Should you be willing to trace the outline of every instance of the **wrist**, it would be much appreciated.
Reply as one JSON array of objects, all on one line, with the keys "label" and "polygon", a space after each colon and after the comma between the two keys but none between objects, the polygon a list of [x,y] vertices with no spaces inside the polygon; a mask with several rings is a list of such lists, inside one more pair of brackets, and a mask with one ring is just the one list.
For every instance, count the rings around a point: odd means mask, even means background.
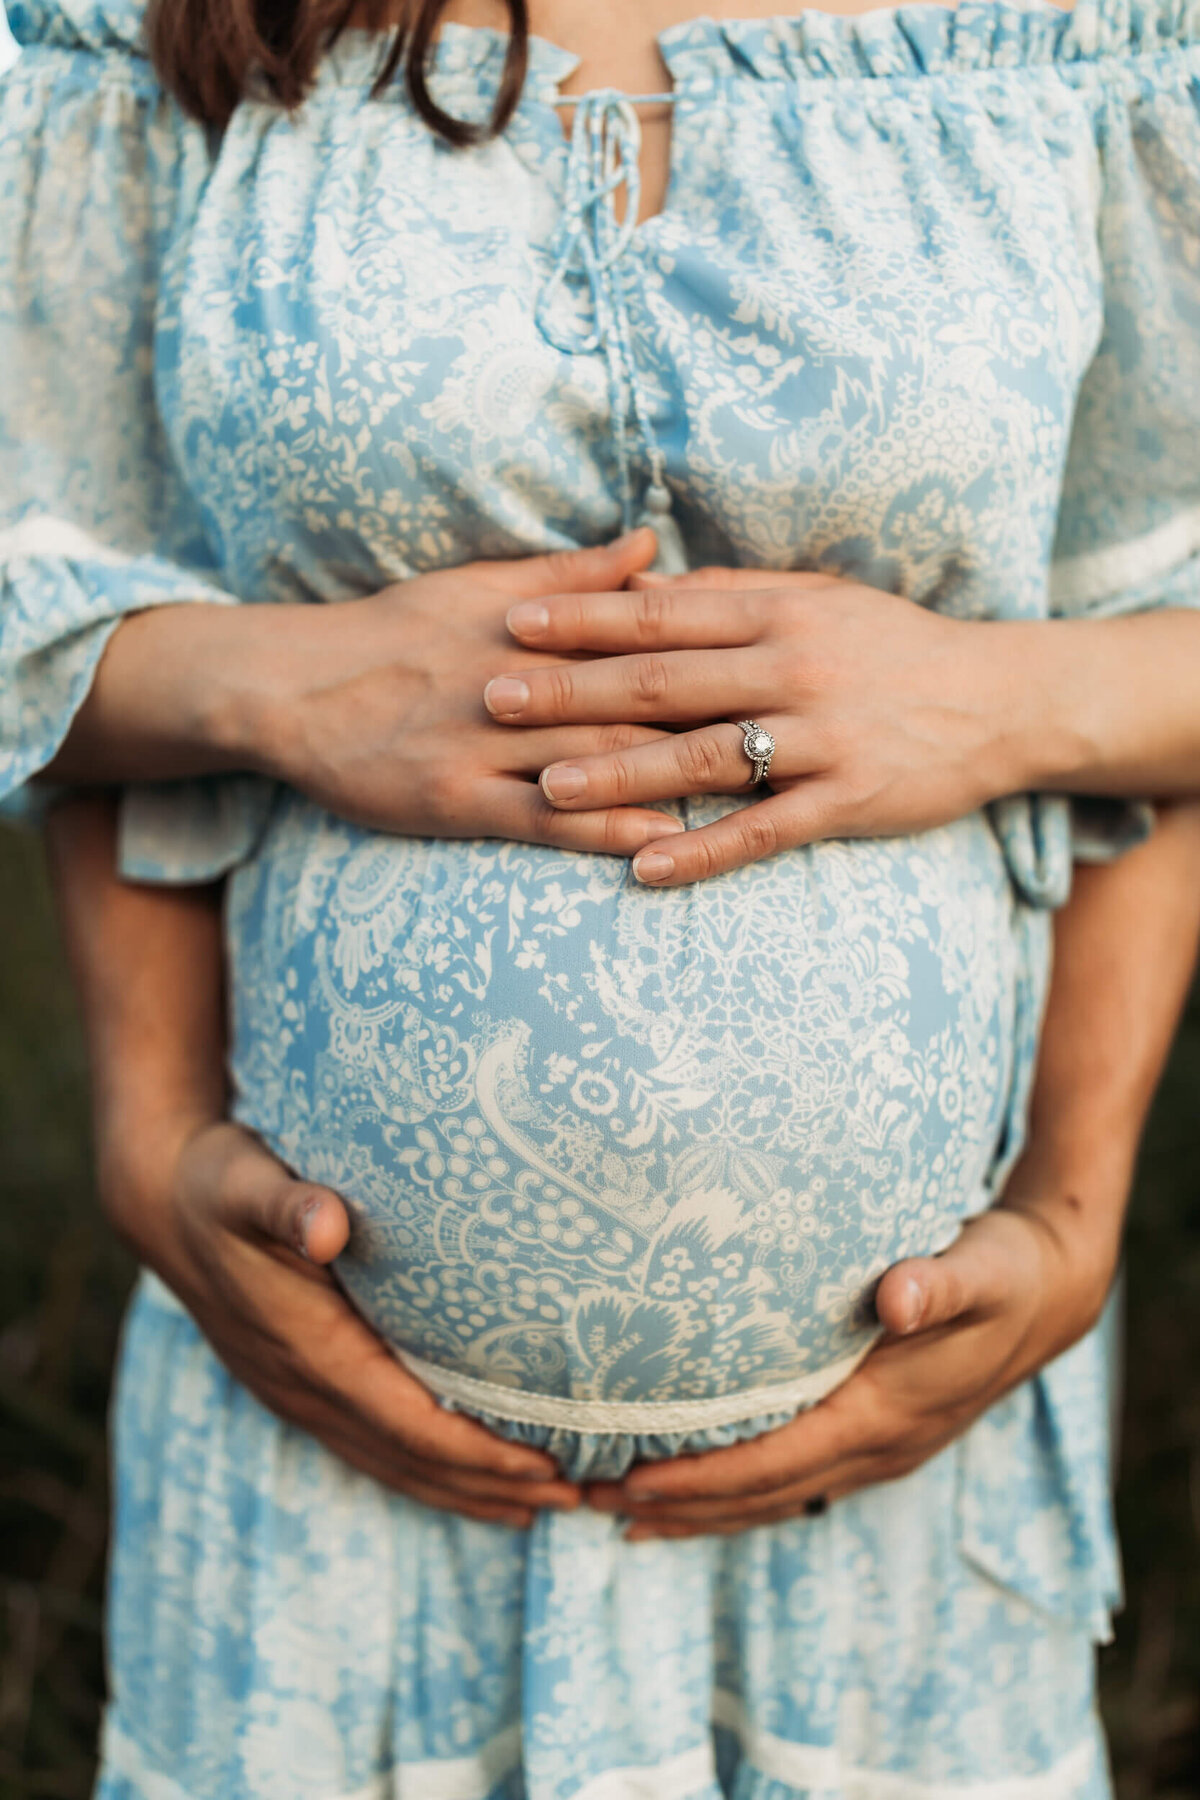
[{"label": "wrist", "polygon": [[980,628],[989,634],[981,641],[988,712],[994,723],[989,789],[996,795],[1070,789],[1078,772],[1096,760],[1090,696],[1084,677],[1084,647],[1078,634],[1087,628],[1083,622],[1056,620],[988,622]]},{"label": "wrist", "polygon": [[197,694],[195,733],[220,767],[292,781],[299,760],[295,749],[309,666],[323,663],[325,608],[301,604],[262,604],[235,608],[207,633],[192,681]]},{"label": "wrist", "polygon": [[164,1244],[180,1162],[190,1141],[217,1122],[208,1112],[185,1103],[175,1106],[162,1097],[155,1101],[125,1095],[96,1108],[94,1130],[96,1181],[99,1202],[109,1224],[140,1261],[159,1267],[164,1259]]},{"label": "wrist", "polygon": [[1125,1213],[1132,1176],[1136,1143],[1108,1141],[1108,1155],[1060,1145],[1031,1144],[1017,1164],[998,1205],[1020,1216],[1036,1231],[1047,1253],[1048,1281],[1055,1314],[1055,1329],[1062,1334],[1062,1349],[1078,1339],[1099,1320],[1119,1263]]}]

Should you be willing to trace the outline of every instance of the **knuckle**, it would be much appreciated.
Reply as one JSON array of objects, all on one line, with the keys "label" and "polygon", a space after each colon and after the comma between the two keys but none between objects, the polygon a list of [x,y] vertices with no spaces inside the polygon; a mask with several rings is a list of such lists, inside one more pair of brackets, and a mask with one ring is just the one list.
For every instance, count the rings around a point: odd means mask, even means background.
[{"label": "knuckle", "polygon": [[426,775],[426,799],[439,817],[449,818],[455,815],[462,801],[463,792],[460,774],[452,767],[439,763]]},{"label": "knuckle", "polygon": [[615,806],[602,815],[601,830],[602,847],[607,853],[624,854],[627,847],[625,835],[626,823],[619,809]]},{"label": "knuckle", "polygon": [[583,632],[587,623],[584,600],[579,596],[568,594],[556,598],[548,607],[550,618],[549,633],[572,642]]},{"label": "knuckle", "polygon": [[681,773],[691,783],[706,786],[718,780],[723,775],[724,747],[708,734],[695,733],[677,739],[676,754]]},{"label": "knuckle", "polygon": [[570,665],[551,665],[540,673],[542,692],[537,696],[542,702],[543,710],[552,714],[557,714],[569,710],[575,698],[575,683]]},{"label": "knuckle", "polygon": [[624,751],[635,747],[646,741],[645,729],[632,722],[614,722],[602,726],[598,734],[597,747],[599,752],[605,754]]},{"label": "knuckle", "polygon": [[701,833],[695,839],[691,847],[692,863],[692,870],[697,877],[702,879],[718,873],[724,865],[719,845]]},{"label": "knuckle", "polygon": [[548,553],[545,558],[544,566],[547,578],[552,584],[565,586],[570,583],[576,571],[578,553],[562,550],[557,550]]},{"label": "knuckle", "polygon": [[746,809],[739,828],[739,834],[742,848],[753,861],[764,858],[776,852],[781,847],[778,830],[771,816],[759,804]]},{"label": "knuckle", "polygon": [[944,1265],[936,1271],[937,1277],[930,1290],[925,1317],[929,1322],[938,1322],[956,1317],[968,1311],[978,1301],[978,1296],[956,1268]]},{"label": "knuckle", "polygon": [[669,673],[667,664],[661,656],[645,655],[635,658],[630,671],[631,686],[634,699],[647,705],[653,705],[665,698],[669,687]]},{"label": "knuckle", "polygon": [[626,757],[615,754],[605,772],[611,804],[619,804],[625,801],[633,791],[635,783],[634,770]]},{"label": "knuckle", "polygon": [[660,589],[649,588],[638,592],[634,596],[633,623],[640,642],[650,647],[660,642],[671,612],[671,602],[669,594]]}]

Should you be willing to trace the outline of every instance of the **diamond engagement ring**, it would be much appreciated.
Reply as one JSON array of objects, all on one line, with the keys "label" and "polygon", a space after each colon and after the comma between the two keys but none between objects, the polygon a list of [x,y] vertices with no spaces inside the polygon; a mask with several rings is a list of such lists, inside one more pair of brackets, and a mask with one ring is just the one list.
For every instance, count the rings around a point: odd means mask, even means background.
[{"label": "diamond engagement ring", "polygon": [[743,750],[753,766],[752,784],[764,782],[768,777],[771,760],[776,748],[776,742],[772,735],[752,720],[738,721],[738,727],[743,733]]}]

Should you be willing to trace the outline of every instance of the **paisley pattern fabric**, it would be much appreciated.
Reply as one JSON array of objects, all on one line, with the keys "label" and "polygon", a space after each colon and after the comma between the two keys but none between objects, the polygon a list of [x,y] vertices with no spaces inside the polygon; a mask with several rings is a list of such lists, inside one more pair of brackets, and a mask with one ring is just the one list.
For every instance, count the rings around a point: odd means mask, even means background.
[{"label": "paisley pattern fabric", "polygon": [[[552,103],[573,59],[536,41],[527,93],[501,141],[454,153],[428,135],[398,85],[368,101],[377,46],[348,33],[295,114],[247,100],[218,140],[180,117],[148,70],[136,0],[21,0],[11,15],[26,52],[5,82],[0,120],[0,505],[0,776],[14,793],[54,755],[119,619],[151,603],[335,601],[428,568],[601,540],[644,503],[662,467],[687,559],[850,574],[965,618],[1035,618],[1200,602],[1200,11],[1193,0],[1083,0],[1075,14],[1001,4],[676,27],[660,40],[674,86],[673,176],[664,213],[630,232],[603,279],[563,236],[580,176]],[[296,1165],[348,1194],[357,1226],[341,1275],[370,1318],[445,1397],[590,1474],[763,1430],[836,1382],[871,1342],[870,1284],[897,1255],[938,1248],[995,1193],[1019,1147],[1045,981],[1049,923],[1076,854],[1107,855],[1146,828],[1138,809],[1023,797],[917,839],[816,846],[682,892],[641,891],[618,862],[509,845],[377,838],[266,785],[244,779],[129,795],[125,868],[153,880],[230,875],[228,922],[238,1112]],[[1107,1787],[1091,1702],[1090,1648],[1118,1591],[1107,1491],[1106,1348],[1095,1333],[908,1480],[738,1543],[634,1548],[594,1515],[542,1520],[527,1537],[472,1527],[387,1498],[253,1405],[155,1282],[136,1300],[121,1373],[107,1800],[455,1795],[460,1800],[919,1800],[1089,1800]],[[446,28],[434,76],[444,105],[482,117],[503,55],[494,33]],[[744,801],[681,802],[690,822]]]},{"label": "paisley pattern fabric", "polygon": [[478,1411],[569,1430],[702,1431],[819,1397],[874,1340],[870,1286],[898,1256],[946,1247],[964,1215],[985,1205],[997,1169],[1020,1136],[1020,1108],[1036,1039],[1046,916],[1015,902],[995,836],[981,816],[916,840],[824,846],[670,894],[640,888],[620,860],[513,845],[384,839],[336,822],[296,798],[279,805],[254,857],[233,876],[228,914],[237,1112],[294,1165],[350,1197],[357,1227],[340,1273],[364,1312],[435,1388]]}]

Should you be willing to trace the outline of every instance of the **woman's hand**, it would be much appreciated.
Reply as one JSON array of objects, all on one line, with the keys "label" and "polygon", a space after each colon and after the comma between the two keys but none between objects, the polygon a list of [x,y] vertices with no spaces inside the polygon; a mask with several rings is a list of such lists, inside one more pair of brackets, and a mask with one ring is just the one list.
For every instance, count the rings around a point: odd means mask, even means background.
[{"label": "woman's hand", "polygon": [[346,1244],[349,1227],[345,1207],[332,1191],[297,1180],[250,1134],[222,1122],[184,1131],[181,1121],[166,1120],[119,1150],[111,1144],[101,1159],[107,1212],[134,1250],[177,1294],[228,1370],[275,1415],[309,1433],[346,1462],[392,1489],[433,1507],[512,1527],[529,1527],[537,1509],[574,1507],[580,1491],[558,1477],[554,1461],[537,1451],[509,1443],[464,1416],[448,1412],[403,1367],[356,1313],[326,1267]]},{"label": "woman's hand", "polygon": [[508,612],[509,629],[521,643],[566,658],[581,651],[604,652],[604,660],[558,662],[491,681],[484,700],[498,721],[543,729],[621,720],[685,727],[652,742],[553,762],[541,772],[542,793],[561,812],[709,793],[747,793],[751,771],[735,721],[752,717],[777,739],[765,799],[672,841],[649,843],[633,863],[639,879],[664,886],[689,882],[822,837],[891,835],[943,824],[1026,784],[1026,768],[1015,751],[1019,725],[1036,708],[1044,737],[1053,729],[1037,685],[1039,634],[1060,626],[960,622],[854,582],[818,575],[705,570],[675,579],[634,575],[631,591],[524,599]]},{"label": "woman's hand", "polygon": [[528,596],[619,587],[654,556],[655,536],[643,529],[609,546],[505,562],[481,563],[402,581],[368,598],[330,605],[178,606],[152,608],[123,622],[108,645],[91,691],[48,775],[65,785],[173,778],[222,770],[250,770],[282,780],[341,816],[377,829],[419,836],[492,837],[625,855],[679,827],[673,817],[635,806],[560,813],[548,803],[536,782],[546,762],[652,742],[660,733],[641,724],[565,725],[515,734],[490,720],[479,698],[488,678],[507,669],[548,667],[562,656],[515,646],[503,623],[506,608]]},{"label": "woman's hand", "polygon": [[1096,1319],[1111,1279],[1112,1261],[1081,1253],[1076,1234],[1062,1226],[1053,1195],[994,1209],[967,1225],[957,1243],[939,1259],[914,1259],[890,1269],[877,1290],[877,1311],[887,1334],[847,1381],[823,1402],[778,1430],[732,1448],[638,1468],[619,1484],[594,1484],[586,1491],[590,1505],[630,1517],[629,1539],[725,1535],[803,1515],[858,1488],[902,1477],[948,1445],[997,1399],[1072,1344]]},{"label": "woman's hand", "polygon": [[641,569],[654,553],[653,535],[643,531],[608,547],[513,562],[484,563],[414,578],[367,600],[325,608],[303,662],[287,671],[266,737],[275,744],[273,771],[341,816],[378,828],[419,836],[494,837],[627,855],[680,826],[671,816],[620,803],[567,814],[550,806],[536,780],[548,760],[621,750],[655,741],[661,732],[617,719],[596,725],[572,723],[512,734],[498,727],[480,704],[481,689],[497,671],[550,669],[563,661],[562,653],[516,649],[503,621],[514,598],[557,592],[564,584],[580,592]]}]

